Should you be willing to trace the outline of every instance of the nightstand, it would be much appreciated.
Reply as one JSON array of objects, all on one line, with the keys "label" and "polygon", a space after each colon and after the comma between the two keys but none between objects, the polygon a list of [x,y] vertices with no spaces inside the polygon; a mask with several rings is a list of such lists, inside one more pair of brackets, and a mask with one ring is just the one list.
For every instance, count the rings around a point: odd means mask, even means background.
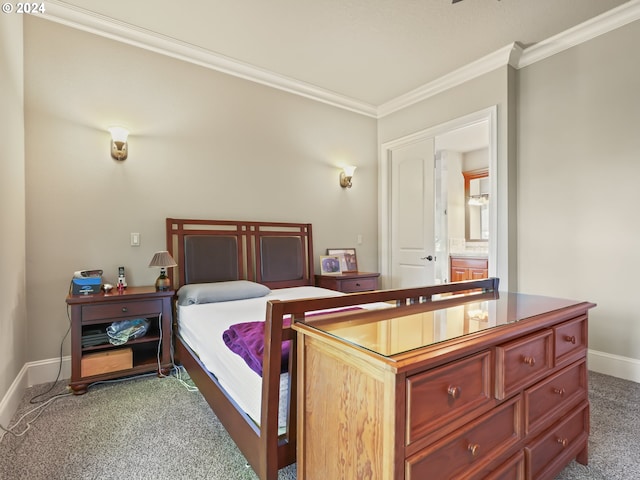
[{"label": "nightstand", "polygon": [[363,272],[353,272],[349,273],[344,273],[336,275],[315,275],[315,282],[316,286],[346,293],[350,293],[375,290],[379,288],[379,273]]},{"label": "nightstand", "polygon": [[[66,302],[70,308],[71,326],[71,380],[69,384],[75,394],[86,393],[88,385],[94,382],[155,371],[159,374],[168,374],[172,367],[171,355],[172,315],[171,301],[175,291],[156,291],[155,286],[135,287],[129,286],[123,293],[113,292],[88,295],[67,295]],[[139,338],[130,340],[122,345],[112,345],[106,337],[106,329],[114,322],[144,318],[150,321],[146,335]]]}]

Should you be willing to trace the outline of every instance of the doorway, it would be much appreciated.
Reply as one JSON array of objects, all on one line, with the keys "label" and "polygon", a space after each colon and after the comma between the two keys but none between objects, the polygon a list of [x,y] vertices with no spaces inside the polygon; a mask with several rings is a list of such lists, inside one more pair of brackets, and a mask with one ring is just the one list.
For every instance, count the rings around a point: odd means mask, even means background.
[{"label": "doorway", "polygon": [[[449,274],[449,258],[452,251],[463,248],[467,252],[474,250],[487,255],[489,272],[496,272],[497,187],[496,106],[489,108],[381,145],[380,179],[380,266],[383,288],[407,288],[451,281]],[[478,160],[464,158],[482,156],[466,154],[473,151],[484,152],[488,174],[488,237],[478,242],[468,241],[464,233],[465,198],[463,194],[457,195],[456,190],[464,191],[463,169],[468,168]]]}]

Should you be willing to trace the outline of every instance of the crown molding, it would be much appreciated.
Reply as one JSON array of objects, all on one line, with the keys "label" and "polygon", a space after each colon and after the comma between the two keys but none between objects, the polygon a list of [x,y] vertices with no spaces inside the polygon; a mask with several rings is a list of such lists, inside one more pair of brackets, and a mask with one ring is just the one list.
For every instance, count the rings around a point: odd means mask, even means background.
[{"label": "crown molding", "polygon": [[237,77],[370,117],[381,118],[503,66],[509,65],[517,69],[522,68],[603,34],[640,19],[640,0],[632,0],[566,31],[526,48],[516,42],[396,98],[377,106],[364,102],[241,62],[217,53],[177,39],[83,9],[59,0],[48,0],[43,18],[74,28]]},{"label": "crown molding", "polygon": [[513,43],[447,74],[429,83],[415,89],[392,100],[383,104],[378,107],[378,118],[380,118],[407,107],[489,72],[506,65],[516,66],[522,52],[522,47],[517,43]]},{"label": "crown molding", "polygon": [[582,23],[559,34],[537,43],[525,49],[517,67],[522,68],[547,58],[563,51],[640,19],[640,0],[630,0],[630,1]]},{"label": "crown molding", "polygon": [[49,0],[46,6],[46,14],[43,18],[74,28],[171,57],[217,71],[344,109],[375,118],[378,114],[375,106],[322,88],[259,68],[177,39],[80,8],[58,0]]}]

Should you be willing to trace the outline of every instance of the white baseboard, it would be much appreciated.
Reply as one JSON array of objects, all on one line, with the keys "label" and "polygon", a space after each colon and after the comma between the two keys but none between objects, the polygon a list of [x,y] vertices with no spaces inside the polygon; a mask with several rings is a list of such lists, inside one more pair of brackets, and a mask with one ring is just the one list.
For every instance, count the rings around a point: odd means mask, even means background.
[{"label": "white baseboard", "polygon": [[[29,362],[24,365],[11,385],[4,397],[0,402],[0,424],[6,427],[16,411],[23,397],[25,389],[35,385],[51,382],[55,380],[60,366],[60,358],[57,358],[35,362]],[[66,379],[70,378],[71,366],[71,356],[62,357],[62,363],[60,377],[59,379]]]},{"label": "white baseboard", "polygon": [[629,358],[589,349],[588,352],[588,369],[595,372],[600,373],[635,382],[640,383],[640,360]]}]

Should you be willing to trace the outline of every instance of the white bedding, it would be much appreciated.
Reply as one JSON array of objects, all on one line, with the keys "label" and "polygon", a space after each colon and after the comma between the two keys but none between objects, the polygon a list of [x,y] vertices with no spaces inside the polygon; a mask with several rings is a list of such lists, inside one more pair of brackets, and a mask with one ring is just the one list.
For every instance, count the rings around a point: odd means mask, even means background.
[{"label": "white bedding", "polygon": [[[305,286],[274,290],[264,297],[215,303],[178,306],[178,323],[179,333],[182,338],[198,356],[207,369],[216,376],[221,385],[240,407],[259,425],[261,410],[261,377],[247,366],[242,358],[228,349],[222,338],[223,333],[232,324],[265,320],[267,301],[274,299],[283,300],[337,296],[344,295],[336,291],[310,286]],[[281,400],[287,389],[288,374],[283,374],[281,378]],[[362,307],[367,308],[379,308],[388,307],[388,304],[370,304]],[[281,411],[284,402],[280,400]]]}]

